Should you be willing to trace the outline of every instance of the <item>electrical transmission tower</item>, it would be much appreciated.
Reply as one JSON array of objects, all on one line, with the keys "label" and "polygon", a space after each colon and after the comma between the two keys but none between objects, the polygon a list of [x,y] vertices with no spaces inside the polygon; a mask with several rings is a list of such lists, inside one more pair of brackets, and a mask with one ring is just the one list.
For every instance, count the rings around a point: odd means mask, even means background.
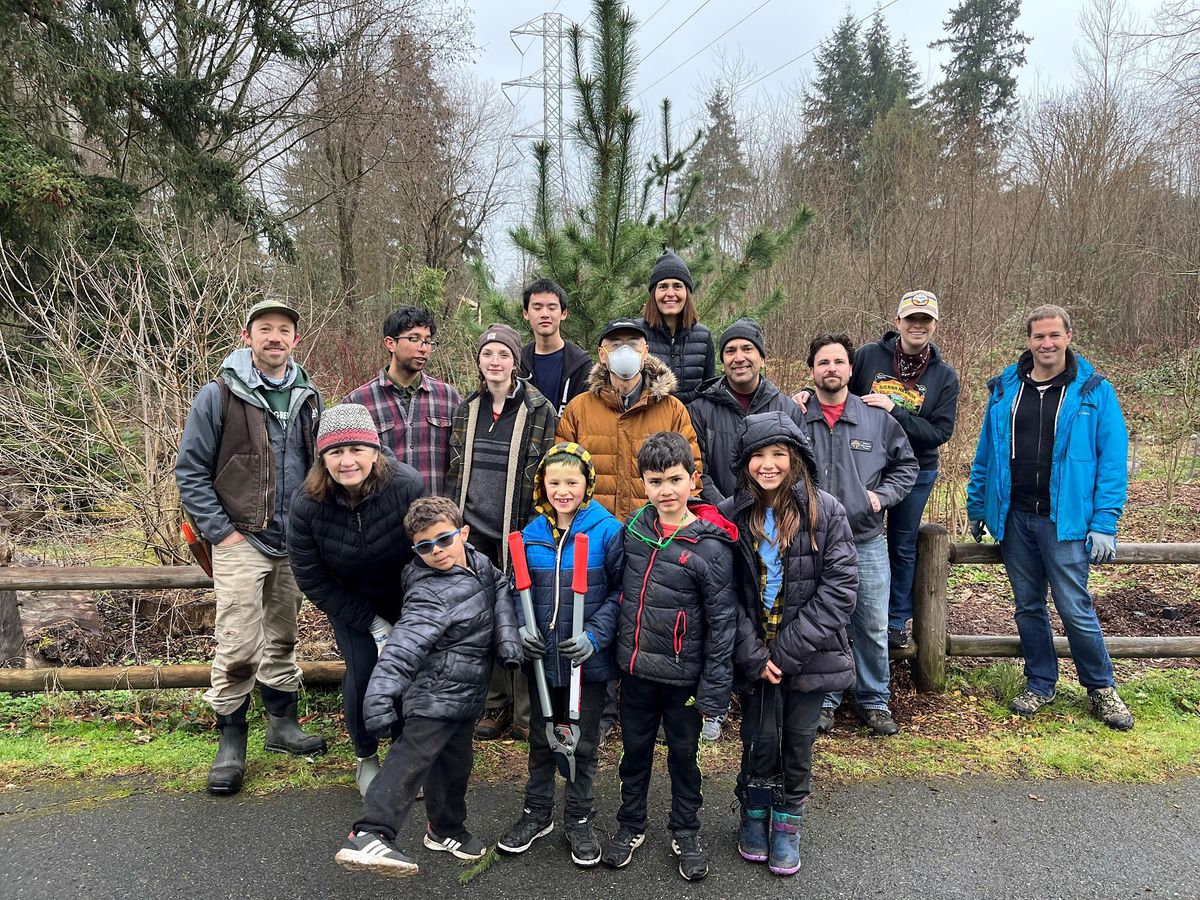
[{"label": "electrical transmission tower", "polygon": [[565,155],[565,133],[563,109],[563,99],[565,87],[565,56],[568,30],[572,23],[563,14],[545,13],[511,30],[510,37],[522,53],[517,37],[539,37],[542,41],[542,67],[540,71],[516,80],[504,82],[502,87],[540,88],[542,92],[543,108],[541,127],[515,134],[514,140],[540,139],[550,145],[553,153],[553,176],[560,200],[566,196]]}]

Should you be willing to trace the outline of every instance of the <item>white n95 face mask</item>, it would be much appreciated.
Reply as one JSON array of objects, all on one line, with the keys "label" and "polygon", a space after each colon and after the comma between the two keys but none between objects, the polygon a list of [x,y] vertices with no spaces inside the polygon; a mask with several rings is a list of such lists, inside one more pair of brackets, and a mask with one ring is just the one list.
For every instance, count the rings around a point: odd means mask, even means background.
[{"label": "white n95 face mask", "polygon": [[611,372],[623,380],[629,380],[635,377],[640,371],[642,367],[641,353],[629,346],[625,345],[619,347],[608,354],[608,366]]}]

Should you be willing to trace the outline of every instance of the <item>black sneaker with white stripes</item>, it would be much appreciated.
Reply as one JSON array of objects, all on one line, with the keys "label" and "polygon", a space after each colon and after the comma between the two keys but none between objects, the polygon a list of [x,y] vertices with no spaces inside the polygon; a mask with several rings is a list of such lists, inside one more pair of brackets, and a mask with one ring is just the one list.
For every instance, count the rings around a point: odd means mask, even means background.
[{"label": "black sneaker with white stripes", "polygon": [[486,845],[481,841],[465,831],[455,837],[448,836],[444,837],[438,836],[431,830],[427,830],[423,839],[424,846],[431,850],[439,852],[449,852],[458,859],[467,860],[477,860],[483,857],[487,851]]},{"label": "black sneaker with white stripes", "polygon": [[369,871],[389,877],[407,877],[418,874],[418,865],[399,851],[379,832],[356,832],[352,831],[335,857],[335,862],[341,867],[351,871]]},{"label": "black sneaker with white stripes", "polygon": [[525,807],[520,818],[500,838],[497,843],[497,849],[508,854],[518,854],[528,850],[534,841],[551,833],[554,827],[553,818],[535,812]]}]

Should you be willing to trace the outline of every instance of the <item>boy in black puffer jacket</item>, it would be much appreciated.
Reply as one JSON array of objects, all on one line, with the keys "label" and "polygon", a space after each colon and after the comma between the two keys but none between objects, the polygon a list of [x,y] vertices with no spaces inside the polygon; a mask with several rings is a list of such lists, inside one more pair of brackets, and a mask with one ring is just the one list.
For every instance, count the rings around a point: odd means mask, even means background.
[{"label": "boy in black puffer jacket", "polygon": [[405,604],[372,676],[363,705],[364,721],[371,734],[386,734],[397,719],[396,705],[399,700],[405,717],[402,738],[388,754],[382,770],[367,790],[362,814],[335,859],[342,867],[398,877],[416,874],[418,865],[391,845],[416,798],[418,786],[424,784],[428,827],[422,843],[430,850],[449,852],[461,859],[479,859],[488,848],[466,830],[466,791],[473,760],[472,738],[474,724],[482,713],[494,654],[508,668],[518,667],[522,656],[507,578],[466,542],[469,533],[454,502],[442,496],[415,500],[405,518],[405,529],[419,558],[405,568],[402,581]]},{"label": "boy in black puffer jacket", "polygon": [[681,875],[690,881],[705,877],[709,864],[698,840],[701,781],[697,752],[702,716],[724,712],[730,699],[736,610],[732,581],[733,548],[738,538],[737,529],[712,506],[688,499],[698,483],[690,445],[678,432],[659,432],[645,440],[637,459],[649,503],[630,517],[625,536],[626,566],[617,641],[617,663],[621,674],[622,804],[617,816],[618,830],[603,849],[602,862],[613,867],[624,867],[643,841],[647,815],[646,805],[655,738],[661,721],[668,745],[668,768],[672,785],[672,806],[668,824]]}]

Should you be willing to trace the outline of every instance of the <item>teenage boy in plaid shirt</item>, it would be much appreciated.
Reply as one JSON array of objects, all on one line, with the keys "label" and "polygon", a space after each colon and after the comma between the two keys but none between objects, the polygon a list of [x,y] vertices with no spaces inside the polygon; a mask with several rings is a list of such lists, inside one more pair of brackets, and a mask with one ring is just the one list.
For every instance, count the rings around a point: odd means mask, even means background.
[{"label": "teenage boy in plaid shirt", "polygon": [[361,404],[369,410],[377,426],[381,443],[391,449],[397,459],[415,467],[422,476],[430,495],[442,495],[448,465],[453,413],[461,401],[456,388],[424,372],[432,351],[436,346],[436,323],[430,312],[418,307],[404,306],[389,315],[383,324],[384,344],[390,355],[389,364],[371,381],[350,392],[341,402]]}]

